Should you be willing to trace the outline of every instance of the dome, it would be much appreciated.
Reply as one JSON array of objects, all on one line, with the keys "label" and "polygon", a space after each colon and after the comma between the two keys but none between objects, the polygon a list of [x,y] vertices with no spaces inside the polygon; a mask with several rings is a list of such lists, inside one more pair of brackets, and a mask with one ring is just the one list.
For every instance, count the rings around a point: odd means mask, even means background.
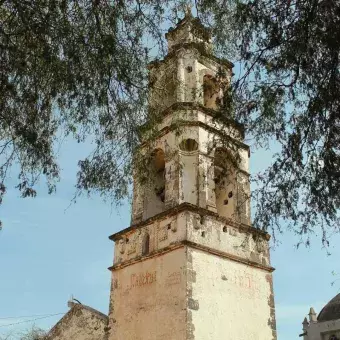
[{"label": "dome", "polygon": [[320,322],[335,320],[340,319],[340,294],[337,294],[333,299],[329,301],[321,311],[318,316],[317,320]]}]

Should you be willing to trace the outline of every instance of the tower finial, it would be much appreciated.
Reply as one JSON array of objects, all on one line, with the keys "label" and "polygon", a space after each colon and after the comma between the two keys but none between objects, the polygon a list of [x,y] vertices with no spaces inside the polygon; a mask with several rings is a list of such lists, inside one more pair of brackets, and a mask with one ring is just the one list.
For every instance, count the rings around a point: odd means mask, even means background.
[{"label": "tower finial", "polygon": [[73,295],[73,293],[70,297],[70,298],[67,303],[68,307],[71,308],[74,306],[74,302],[73,299],[74,301]]},{"label": "tower finial", "polygon": [[310,308],[309,317],[309,321],[312,322],[317,322],[317,318],[316,313],[313,307]]},{"label": "tower finial", "polygon": [[185,17],[192,17],[192,5],[189,3],[187,3],[185,7]]},{"label": "tower finial", "polygon": [[306,317],[305,317],[302,324],[303,326],[303,330],[307,330],[307,329],[309,325],[309,323]]}]

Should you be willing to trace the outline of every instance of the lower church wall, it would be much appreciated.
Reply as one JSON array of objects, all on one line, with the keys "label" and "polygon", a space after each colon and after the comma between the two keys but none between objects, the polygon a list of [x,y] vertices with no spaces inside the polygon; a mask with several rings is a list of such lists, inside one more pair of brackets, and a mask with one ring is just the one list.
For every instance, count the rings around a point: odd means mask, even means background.
[{"label": "lower church wall", "polygon": [[192,279],[188,286],[188,291],[190,295],[188,319],[192,322],[188,327],[190,335],[187,340],[206,340],[210,339],[219,340],[276,340],[275,321],[273,308],[271,274],[263,270],[235,262],[194,249],[188,248],[188,271],[192,272]]},{"label": "lower church wall", "polygon": [[112,309],[109,316],[110,333],[109,340],[157,340],[161,339],[174,340],[185,340],[186,310],[186,287],[185,248],[183,247],[161,255],[154,257],[120,269],[113,271],[113,277],[111,301]]}]

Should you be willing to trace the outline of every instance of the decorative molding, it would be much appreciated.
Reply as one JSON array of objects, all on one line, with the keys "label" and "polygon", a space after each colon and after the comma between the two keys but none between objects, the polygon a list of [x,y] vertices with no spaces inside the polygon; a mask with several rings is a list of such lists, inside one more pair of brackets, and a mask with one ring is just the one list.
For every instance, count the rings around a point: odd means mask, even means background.
[{"label": "decorative molding", "polygon": [[133,237],[133,239],[129,240],[129,243],[127,243],[127,255],[130,255],[136,252],[137,251],[138,235],[136,232]]},{"label": "decorative molding", "polygon": [[[234,65],[233,63],[226,59],[219,58],[214,56],[210,53],[206,52],[199,43],[191,42],[189,43],[183,43],[179,45],[175,45],[181,48],[196,48],[197,51],[199,51],[201,56],[211,60],[215,62],[217,64],[221,64],[231,69]],[[172,58],[175,58],[177,55],[178,48],[174,49],[169,53],[165,56],[163,60],[156,60],[149,63],[148,68],[150,69],[154,67],[156,67],[164,63],[168,60]]]},{"label": "decorative molding", "polygon": [[124,254],[125,252],[126,241],[124,239],[120,239],[118,243],[118,249],[120,254]]},{"label": "decorative molding", "polygon": [[266,240],[270,240],[270,235],[266,232],[255,228],[250,225],[243,224],[232,219],[219,216],[217,213],[211,211],[186,202],[185,202],[178,205],[160,213],[146,220],[136,224],[131,225],[131,226],[120,231],[108,237],[111,241],[116,241],[120,239],[127,233],[141,228],[151,224],[158,220],[163,220],[171,216],[175,216],[181,212],[186,211],[197,213],[204,216],[208,216],[231,226],[236,228],[239,232],[249,232],[253,234],[260,235],[266,239]]},{"label": "decorative molding", "polygon": [[[205,123],[200,121],[191,121],[183,119],[178,119],[175,124],[171,124],[161,129],[156,137],[158,139],[165,136],[166,135],[170,132],[174,130],[178,129],[179,126],[184,127],[191,127],[195,126],[203,128],[212,133],[216,135],[218,135],[223,136],[225,140],[228,140],[233,143],[237,146],[249,152],[250,148],[249,145],[248,145],[237,139],[229,136],[225,136],[220,130]],[[149,143],[149,140],[145,140],[141,145],[141,148]]]},{"label": "decorative molding", "polygon": [[170,228],[173,233],[177,232],[177,220],[175,219],[173,220],[172,220],[170,224]]},{"label": "decorative molding", "polygon": [[158,241],[164,241],[168,239],[168,230],[167,225],[163,226],[158,225]]},{"label": "decorative molding", "polygon": [[177,244],[172,244],[166,247],[152,252],[147,255],[143,256],[139,256],[129,260],[119,263],[114,264],[114,265],[108,268],[111,271],[115,271],[140,262],[148,260],[148,259],[156,257],[167,253],[174,250],[185,247],[184,246],[184,245],[180,243],[175,243]]},{"label": "decorative molding", "polygon": [[187,240],[183,240],[172,244],[167,247],[155,251],[145,256],[139,256],[133,259],[118,263],[108,268],[110,271],[115,271],[134,264],[140,262],[147,260],[151,258],[157,257],[164,254],[179,248],[182,248],[186,246],[223,258],[227,259],[266,271],[273,272],[275,268],[252,261],[232,254],[214,249],[210,247],[206,246]]}]

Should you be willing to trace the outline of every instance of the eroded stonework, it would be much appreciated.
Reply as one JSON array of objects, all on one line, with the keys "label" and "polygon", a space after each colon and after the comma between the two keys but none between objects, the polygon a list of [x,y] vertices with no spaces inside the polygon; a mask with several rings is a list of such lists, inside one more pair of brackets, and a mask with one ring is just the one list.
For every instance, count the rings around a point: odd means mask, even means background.
[{"label": "eroded stonework", "polygon": [[[263,267],[270,271],[272,270],[269,263],[268,235],[262,234],[248,226],[236,223],[231,220],[220,218],[217,214],[210,212],[201,210],[192,205],[184,204],[177,208],[185,211],[174,210],[172,216],[171,212],[163,216],[159,216],[157,220],[144,223],[131,229],[130,231],[124,230],[123,232],[115,234],[111,239],[115,240],[114,268],[142,257],[143,239],[144,235],[148,234],[150,238],[149,243],[149,255],[154,254],[175,245],[186,245],[191,244],[211,251],[220,254],[220,256],[231,257],[245,263],[251,263],[255,266]],[[124,251],[122,254],[122,249],[133,249],[133,251]]]},{"label": "eroded stonework", "polygon": [[[116,242],[114,264],[111,268],[115,287],[111,296],[115,310],[110,314],[112,339],[161,339],[225,339],[226,328],[231,336],[227,339],[235,339],[236,335],[243,331],[242,339],[276,339],[275,313],[273,295],[272,278],[268,245],[268,235],[262,234],[248,226],[221,218],[215,213],[202,210],[185,203],[172,212],[141,224],[131,227],[129,231],[123,231],[111,237]],[[120,254],[119,245],[125,239],[134,240],[136,252],[132,254]],[[150,235],[149,254],[143,255],[143,237],[146,234]],[[246,327],[240,322],[234,320],[249,320]],[[153,319],[158,322],[148,322]]]},{"label": "eroded stonework", "polygon": [[235,340],[276,340],[276,328],[274,298],[269,249],[269,235],[252,227],[250,217],[249,146],[244,143],[244,128],[225,113],[216,115],[223,100],[223,92],[230,84],[233,66],[230,62],[213,57],[210,33],[198,20],[188,14],[167,35],[169,53],[164,59],[150,64],[150,94],[149,98],[150,112],[157,111],[162,118],[158,125],[157,136],[146,132],[139,153],[150,162],[150,175],[145,179],[144,169],[135,169],[131,226],[109,237],[115,244],[113,264],[110,268],[112,275],[109,320],[109,340]]},{"label": "eroded stonework", "polygon": [[[156,136],[149,131],[144,132],[143,141],[136,155],[146,159],[150,165],[146,176],[144,170],[135,166],[131,226],[109,237],[115,242],[110,294],[109,316],[81,304],[72,304],[72,308],[47,334],[47,340],[267,340],[276,340],[276,323],[272,271],[269,250],[269,235],[251,227],[249,168],[249,146],[244,143],[244,127],[232,119],[232,113],[219,110],[223,105],[223,93],[230,85],[233,64],[228,61],[213,57],[210,31],[202,25],[198,19],[188,14],[167,35],[169,54],[162,60],[149,64],[150,83],[149,112],[157,112],[161,118],[158,122]],[[323,340],[334,340],[321,323],[315,323],[304,325],[306,340],[320,339],[313,336],[312,329],[323,332]],[[331,320],[327,325],[337,327],[336,321]]]},{"label": "eroded stonework", "polygon": [[107,340],[108,336],[108,317],[104,314],[90,307],[80,304],[74,304],[73,306],[65,315],[48,333],[45,340]]}]

